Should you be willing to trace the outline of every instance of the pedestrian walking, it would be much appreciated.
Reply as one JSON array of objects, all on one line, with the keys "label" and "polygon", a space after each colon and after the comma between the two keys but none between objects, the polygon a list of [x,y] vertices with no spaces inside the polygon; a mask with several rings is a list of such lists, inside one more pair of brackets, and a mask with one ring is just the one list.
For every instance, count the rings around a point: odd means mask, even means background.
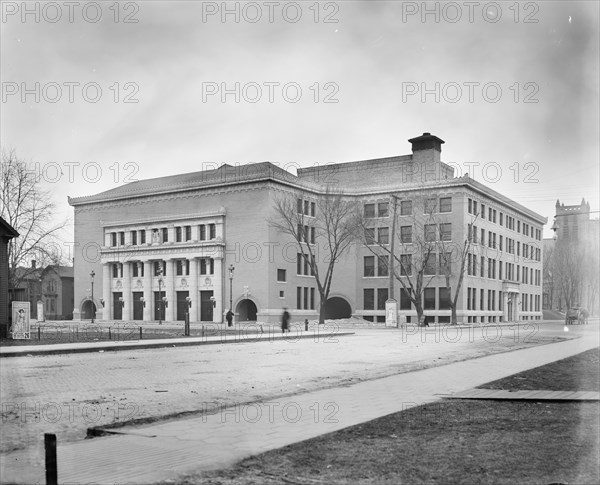
[{"label": "pedestrian walking", "polygon": [[231,327],[232,325],[233,316],[235,315],[233,313],[230,308],[226,315],[226,319],[228,327]]},{"label": "pedestrian walking", "polygon": [[282,333],[290,332],[289,331],[289,325],[290,315],[286,308],[284,306],[283,311],[284,309],[281,319],[281,323]]}]

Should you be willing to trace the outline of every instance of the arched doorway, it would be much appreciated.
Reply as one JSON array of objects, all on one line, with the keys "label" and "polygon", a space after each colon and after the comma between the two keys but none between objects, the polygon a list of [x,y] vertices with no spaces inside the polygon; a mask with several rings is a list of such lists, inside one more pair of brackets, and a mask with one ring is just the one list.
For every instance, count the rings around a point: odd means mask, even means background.
[{"label": "arched doorway", "polygon": [[82,305],[82,315],[83,319],[91,319],[96,317],[96,305],[90,300],[86,300]]},{"label": "arched doorway", "polygon": [[333,297],[329,298],[325,304],[324,311],[324,319],[332,319],[351,318],[351,307],[349,303],[343,298],[339,297]]},{"label": "arched doorway", "polygon": [[238,315],[238,321],[257,321],[257,308],[255,304],[252,300],[247,299],[243,299],[237,304],[236,308],[236,312]]}]

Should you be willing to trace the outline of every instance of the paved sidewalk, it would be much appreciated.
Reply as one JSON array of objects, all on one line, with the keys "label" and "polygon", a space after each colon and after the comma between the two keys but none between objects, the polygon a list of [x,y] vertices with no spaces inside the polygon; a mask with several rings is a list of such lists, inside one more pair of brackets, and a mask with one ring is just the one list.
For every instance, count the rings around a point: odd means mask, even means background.
[{"label": "paved sidewalk", "polygon": [[293,342],[299,339],[310,338],[317,338],[324,339],[330,336],[343,336],[354,335],[354,332],[346,331],[342,332],[323,327],[305,331],[297,329],[284,335],[279,331],[272,330],[259,333],[244,331],[206,335],[202,337],[189,337],[153,339],[102,341],[55,344],[0,347],[0,358],[71,353],[127,350],[185,346],[219,344],[281,340]]},{"label": "paved sidewalk", "polygon": [[[332,388],[266,402],[242,404],[224,409],[213,414],[144,426],[121,428],[115,431],[136,433],[97,438],[58,446],[59,483],[151,483],[167,479],[176,479],[179,474],[201,469],[212,469],[227,466],[243,458],[367,421],[425,403],[436,401],[441,397],[494,380],[574,355],[598,346],[598,335],[591,336],[474,359],[360,383],[346,387]],[[0,464],[5,482],[29,483],[44,482],[44,463],[33,463],[25,450],[2,456]]]}]

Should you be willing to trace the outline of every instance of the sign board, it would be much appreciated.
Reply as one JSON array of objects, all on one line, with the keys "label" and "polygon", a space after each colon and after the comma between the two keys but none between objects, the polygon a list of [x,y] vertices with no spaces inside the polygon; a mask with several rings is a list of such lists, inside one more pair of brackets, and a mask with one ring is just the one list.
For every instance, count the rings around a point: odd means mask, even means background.
[{"label": "sign board", "polygon": [[38,301],[37,304],[37,318],[38,322],[43,322],[45,321],[44,312],[44,304],[42,301]]},{"label": "sign board", "polygon": [[396,299],[388,299],[385,304],[386,318],[386,327],[397,327],[398,305]]},{"label": "sign board", "polygon": [[14,301],[12,303],[12,325],[10,329],[10,334],[13,339],[30,339],[30,302]]}]

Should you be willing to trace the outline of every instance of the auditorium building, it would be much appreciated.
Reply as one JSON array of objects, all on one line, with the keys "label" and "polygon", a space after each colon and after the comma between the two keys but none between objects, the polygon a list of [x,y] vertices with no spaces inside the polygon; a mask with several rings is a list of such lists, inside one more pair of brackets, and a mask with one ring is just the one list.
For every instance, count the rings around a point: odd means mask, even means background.
[{"label": "auditorium building", "polygon": [[[392,232],[392,204],[397,205],[396,239],[403,253],[421,228],[413,226],[414,213],[420,211],[418,200],[425,192],[445,230],[438,237],[461,244],[470,234],[472,239],[457,307],[458,321],[487,323],[541,319],[542,228],[547,219],[467,176],[454,177],[454,168],[441,161],[441,139],[429,133],[410,139],[412,154],[386,158],[300,168],[295,175],[269,162],[237,166],[227,164],[208,170],[133,182],[98,194],[68,199],[74,210],[75,232],[75,298],[74,319],[91,319],[135,321],[184,321],[187,311],[191,322],[223,323],[226,311],[231,307],[237,321],[277,322],[284,307],[288,308],[294,321],[318,318],[319,296],[314,278],[299,256],[298,246],[290,236],[278,232],[270,222],[276,218],[275,201],[284,196],[295,197],[308,225],[319,218],[318,207],[329,186],[341,190],[346,198],[362,205],[365,217],[373,221],[373,235],[379,244],[389,244]],[[398,322],[415,322],[416,311],[397,280],[390,296],[388,270],[369,247],[357,242],[338,261],[326,306],[328,318],[360,317],[375,322],[385,322],[385,301],[392,297],[398,301]],[[433,264],[427,275],[422,304],[431,322],[443,323],[451,321],[442,271]]]}]

